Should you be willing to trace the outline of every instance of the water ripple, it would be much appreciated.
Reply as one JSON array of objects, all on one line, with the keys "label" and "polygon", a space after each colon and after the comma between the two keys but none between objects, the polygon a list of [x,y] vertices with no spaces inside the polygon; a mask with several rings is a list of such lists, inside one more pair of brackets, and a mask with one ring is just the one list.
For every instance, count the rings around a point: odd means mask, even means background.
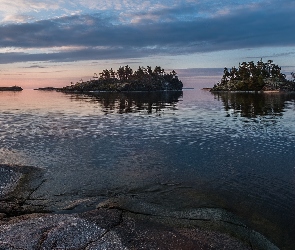
[{"label": "water ripple", "polygon": [[[202,205],[219,206],[249,218],[253,226],[271,236],[275,234],[262,225],[274,226],[268,221],[274,221],[287,235],[295,228],[293,208],[295,204],[294,178],[295,174],[295,131],[294,100],[288,97],[268,96],[261,99],[266,104],[250,110],[242,97],[214,96],[209,93],[195,93],[201,99],[186,99],[186,93],[181,101],[174,96],[154,96],[151,103],[138,95],[131,101],[131,96],[120,95],[111,100],[106,96],[94,96],[64,95],[60,93],[45,93],[25,91],[15,96],[12,102],[10,96],[1,95],[0,116],[0,158],[2,163],[32,165],[46,167],[48,181],[40,191],[35,193],[36,197],[54,201],[59,205],[60,193],[64,194],[63,199],[69,201],[75,197],[80,199],[97,196],[136,195],[154,200],[157,193],[161,198],[156,201],[176,207]],[[161,183],[178,183],[171,192],[166,190]],[[255,208],[255,216],[250,214],[251,208]],[[282,229],[286,224],[289,228],[287,232]],[[159,189],[161,193],[149,191]]]}]

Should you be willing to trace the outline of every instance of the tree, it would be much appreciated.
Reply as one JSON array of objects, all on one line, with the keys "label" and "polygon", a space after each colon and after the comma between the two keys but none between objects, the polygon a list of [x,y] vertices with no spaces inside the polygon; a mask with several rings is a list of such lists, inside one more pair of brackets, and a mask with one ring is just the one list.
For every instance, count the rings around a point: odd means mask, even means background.
[{"label": "tree", "polygon": [[150,75],[154,74],[153,73],[151,66],[147,66],[147,73]]},{"label": "tree", "polygon": [[139,66],[138,70],[134,72],[134,76],[136,77],[136,80],[139,80],[145,77],[146,77],[146,69],[143,67],[141,67]]},{"label": "tree", "polygon": [[128,80],[132,75],[133,74],[133,70],[127,65],[126,65],[124,70],[125,80]]},{"label": "tree", "polygon": [[223,82],[227,82],[228,78],[230,75],[230,74],[227,67],[225,67],[223,73],[224,71],[223,80],[222,78]]},{"label": "tree", "polygon": [[235,67],[231,67],[233,68],[230,70],[230,80],[234,80],[238,78],[238,73],[237,75],[238,71]]},{"label": "tree", "polygon": [[172,70],[171,75],[172,73],[173,78],[176,77],[177,73],[176,74],[175,70]]},{"label": "tree", "polygon": [[118,70],[117,71],[117,75],[120,81],[124,81],[125,79],[125,72],[124,67],[120,66]]},{"label": "tree", "polygon": [[164,68],[163,70],[160,66],[156,66],[153,72],[155,74],[159,76],[163,76],[164,72]]},{"label": "tree", "polygon": [[111,68],[109,72],[110,72],[110,77],[113,79],[115,79],[116,75],[114,70]]},{"label": "tree", "polygon": [[107,69],[103,70],[100,74],[100,79],[107,80],[109,80],[111,78],[110,71]]}]

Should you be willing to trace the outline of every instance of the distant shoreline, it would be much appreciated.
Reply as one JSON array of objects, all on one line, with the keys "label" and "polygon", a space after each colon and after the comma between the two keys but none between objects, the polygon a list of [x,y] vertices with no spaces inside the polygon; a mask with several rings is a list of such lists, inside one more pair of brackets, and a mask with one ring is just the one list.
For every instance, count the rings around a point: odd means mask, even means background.
[{"label": "distant shoreline", "polygon": [[13,86],[11,87],[0,87],[0,91],[22,91],[23,89],[21,87],[17,86]]},{"label": "distant shoreline", "polygon": [[276,90],[214,90],[211,88],[202,88],[202,90],[207,91],[209,91],[215,93],[227,93],[225,92],[234,93],[267,93],[265,94],[270,93],[286,93],[295,92],[293,91]]},{"label": "distant shoreline", "polygon": [[61,88],[51,87],[43,87],[34,89],[35,90],[52,91],[56,91],[60,89]]},{"label": "distant shoreline", "polygon": [[[85,94],[90,93],[88,94],[103,93],[138,93],[143,92],[141,93],[154,92],[182,92],[182,90],[177,90],[179,89],[173,90],[175,89],[169,90],[170,89],[166,90],[124,90],[120,91],[112,90],[69,90],[61,88],[50,87],[47,87],[43,88],[37,88],[32,90],[49,91],[55,91],[64,93],[79,94]],[[194,89],[192,88],[186,88],[189,89]]]}]

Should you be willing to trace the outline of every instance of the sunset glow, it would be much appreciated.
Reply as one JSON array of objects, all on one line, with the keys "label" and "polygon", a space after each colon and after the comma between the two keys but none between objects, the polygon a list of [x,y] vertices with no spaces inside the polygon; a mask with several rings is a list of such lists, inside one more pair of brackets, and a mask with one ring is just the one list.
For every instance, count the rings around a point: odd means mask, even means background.
[{"label": "sunset glow", "polygon": [[142,65],[161,66],[168,69],[219,68],[236,65],[239,61],[257,61],[261,58],[274,60],[278,65],[295,67],[295,38],[293,27],[295,20],[294,14],[295,2],[290,0],[276,1],[272,0],[230,1],[194,1],[190,0],[176,1],[144,1],[140,3],[131,0],[127,1],[118,0],[109,2],[97,1],[53,1],[19,0],[14,1],[0,0],[0,86],[19,85],[25,88],[32,88],[46,86],[64,86],[73,81],[91,78],[95,72],[99,72],[105,68],[116,68],[127,64],[134,68]]}]

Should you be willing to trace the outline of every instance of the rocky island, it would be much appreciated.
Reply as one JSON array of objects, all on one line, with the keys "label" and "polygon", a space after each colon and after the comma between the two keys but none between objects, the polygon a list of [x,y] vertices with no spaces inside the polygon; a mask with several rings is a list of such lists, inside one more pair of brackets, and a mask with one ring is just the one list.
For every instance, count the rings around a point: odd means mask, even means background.
[{"label": "rocky island", "polygon": [[170,73],[166,73],[160,66],[156,66],[153,70],[150,66],[144,67],[139,67],[135,72],[127,65],[125,66],[121,66],[116,72],[111,68],[110,70],[106,69],[99,73],[99,77],[95,72],[93,78],[88,81],[83,81],[82,78],[79,82],[75,83],[72,82],[70,86],[63,87],[58,91],[67,92],[80,92],[103,91],[110,91],[114,92],[129,91],[164,91],[168,90],[173,91],[181,91],[183,86],[182,82],[178,78],[177,74],[174,70]]},{"label": "rocky island", "polygon": [[17,86],[13,86],[11,87],[0,87],[0,91],[22,91],[23,89],[21,87]]},{"label": "rocky island", "polygon": [[224,67],[224,73],[222,77],[221,81],[214,85],[211,91],[295,91],[295,73],[291,73],[292,80],[287,80],[285,74],[281,73],[281,69],[278,65],[274,64],[272,60],[268,60],[265,64],[262,59],[255,64],[253,61],[247,63],[245,62],[241,63],[238,68],[234,67],[230,69]]},{"label": "rocky island", "polygon": [[55,91],[56,89],[56,91],[60,90],[60,88],[52,87],[43,87],[34,89],[35,90],[50,91]]}]

